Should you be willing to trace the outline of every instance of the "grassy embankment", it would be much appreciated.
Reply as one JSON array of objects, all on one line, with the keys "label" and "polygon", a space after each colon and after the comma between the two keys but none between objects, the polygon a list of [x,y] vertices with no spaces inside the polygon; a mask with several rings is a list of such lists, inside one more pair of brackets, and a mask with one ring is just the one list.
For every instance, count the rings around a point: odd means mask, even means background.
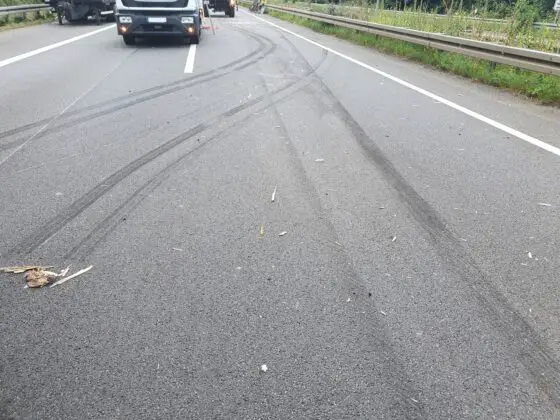
[{"label": "grassy embankment", "polygon": [[[17,13],[6,15],[0,15],[0,31],[1,31],[44,23],[52,21],[54,18],[53,14],[47,9],[38,11]],[[0,7],[28,4],[45,4],[38,0],[0,0]]]},{"label": "grassy embankment", "polygon": [[504,19],[491,19],[491,14],[479,13],[474,14],[458,10],[446,16],[425,12],[413,7],[405,12],[399,12],[392,10],[384,10],[376,11],[374,6],[366,8],[357,6],[361,0],[354,0],[356,5],[346,2],[339,5],[296,2],[286,2],[282,0],[271,0],[271,4],[277,4],[283,6],[369,21],[373,23],[383,24],[429,32],[439,33],[484,41],[495,42],[516,47],[533,49],[550,52],[560,53],[560,30],[548,27],[533,27],[533,20],[527,19],[522,10],[513,9],[510,16]]}]

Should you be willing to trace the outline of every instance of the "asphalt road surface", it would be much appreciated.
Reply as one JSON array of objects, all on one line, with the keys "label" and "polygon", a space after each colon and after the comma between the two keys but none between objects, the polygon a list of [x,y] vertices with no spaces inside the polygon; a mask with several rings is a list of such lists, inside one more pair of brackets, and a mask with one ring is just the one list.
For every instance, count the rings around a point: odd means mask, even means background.
[{"label": "asphalt road surface", "polygon": [[216,16],[197,48],[167,41],[125,46],[112,25],[46,25],[0,33],[0,265],[43,264],[76,271],[92,264],[94,269],[56,288],[25,289],[22,275],[0,274],[0,417],[4,419],[212,419],[560,419],[560,256],[559,245],[560,113],[505,93],[318,34],[265,16],[261,18],[240,11],[234,19]]}]

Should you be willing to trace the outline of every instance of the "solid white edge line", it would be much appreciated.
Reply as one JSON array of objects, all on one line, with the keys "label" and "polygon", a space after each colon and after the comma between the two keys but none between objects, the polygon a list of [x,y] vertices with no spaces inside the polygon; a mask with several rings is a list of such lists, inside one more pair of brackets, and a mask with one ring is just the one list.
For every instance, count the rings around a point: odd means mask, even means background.
[{"label": "solid white edge line", "polygon": [[185,66],[184,71],[184,73],[193,73],[196,51],[196,44],[193,44],[189,46],[189,51],[187,57]]},{"label": "solid white edge line", "polygon": [[0,68],[20,61],[31,57],[60,47],[80,40],[97,34],[113,28],[117,25],[113,24],[88,33],[84,34],[71,38],[34,50],[0,61]]},{"label": "solid white edge line", "polygon": [[260,17],[247,13],[257,19],[280,30],[307,42],[353,63],[414,91],[420,94],[442,103],[462,113],[487,124],[495,128],[533,145],[556,155],[560,157],[560,148],[556,147],[515,129],[446,99],[424,89],[412,84],[346,55],[278,25]]}]

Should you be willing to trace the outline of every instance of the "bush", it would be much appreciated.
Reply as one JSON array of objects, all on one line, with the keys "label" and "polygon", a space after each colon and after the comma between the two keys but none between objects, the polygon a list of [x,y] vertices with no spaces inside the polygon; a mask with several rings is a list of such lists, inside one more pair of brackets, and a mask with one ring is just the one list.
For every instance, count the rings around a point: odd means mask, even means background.
[{"label": "bush", "polygon": [[508,43],[512,44],[515,39],[531,33],[533,29],[533,24],[539,19],[539,10],[528,0],[518,0],[515,5],[512,17],[511,15],[512,20],[508,26],[507,33]]},{"label": "bush", "polygon": [[512,17],[516,25],[515,25],[518,31],[526,31],[532,28],[532,26],[539,18],[539,9],[527,0],[518,0],[515,5],[514,12]]}]

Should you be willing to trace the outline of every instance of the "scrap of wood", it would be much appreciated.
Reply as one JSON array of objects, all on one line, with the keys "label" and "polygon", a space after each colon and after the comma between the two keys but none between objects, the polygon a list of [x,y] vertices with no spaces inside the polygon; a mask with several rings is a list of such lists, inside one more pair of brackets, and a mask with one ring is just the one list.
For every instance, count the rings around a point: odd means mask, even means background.
[{"label": "scrap of wood", "polygon": [[44,274],[50,278],[62,277],[66,276],[70,268],[70,266],[67,267],[67,268],[63,270],[59,273],[43,270],[41,270]]},{"label": "scrap of wood", "polygon": [[52,266],[31,266],[25,265],[23,266],[22,266],[0,267],[0,272],[7,273],[11,273],[18,274],[23,273],[27,271],[34,270],[44,270],[54,267]]},{"label": "scrap of wood", "polygon": [[26,280],[27,284],[27,287],[32,288],[40,288],[44,286],[49,283],[49,279],[45,272],[41,270],[28,270],[25,275]]},{"label": "scrap of wood", "polygon": [[67,277],[61,279],[51,285],[50,287],[53,287],[62,284],[67,281],[76,277],[92,269],[94,265],[90,265],[90,266],[75,273]]}]

